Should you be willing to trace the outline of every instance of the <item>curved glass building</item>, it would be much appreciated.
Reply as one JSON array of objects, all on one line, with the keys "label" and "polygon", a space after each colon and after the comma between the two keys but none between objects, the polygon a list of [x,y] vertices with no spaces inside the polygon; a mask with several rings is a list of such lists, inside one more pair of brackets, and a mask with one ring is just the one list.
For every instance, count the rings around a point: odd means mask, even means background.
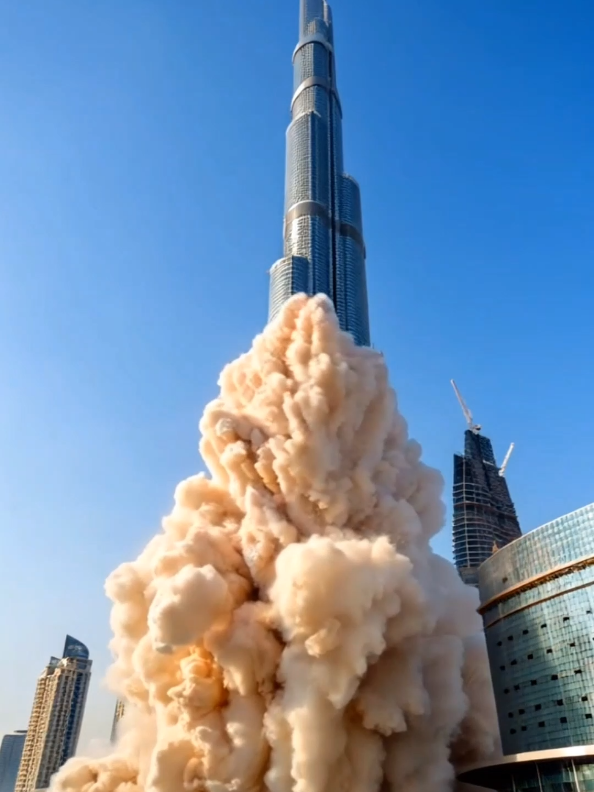
[{"label": "curved glass building", "polygon": [[300,0],[300,38],[293,55],[294,73],[294,91],[291,106],[292,120],[287,132],[286,184],[284,230],[284,255],[271,269],[269,319],[275,317],[286,300],[294,294],[304,292],[310,295],[324,293],[332,299],[342,329],[351,333],[358,344],[368,346],[370,341],[365,261],[366,254],[363,236],[360,190],[356,181],[343,171],[342,110],[337,88],[332,16],[327,0]]},{"label": "curved glass building", "polygon": [[543,526],[507,545],[486,561],[479,569],[479,590],[503,750],[506,759],[496,765],[472,769],[462,774],[461,780],[486,787],[517,792],[524,790],[563,792],[594,790],[594,503]]}]

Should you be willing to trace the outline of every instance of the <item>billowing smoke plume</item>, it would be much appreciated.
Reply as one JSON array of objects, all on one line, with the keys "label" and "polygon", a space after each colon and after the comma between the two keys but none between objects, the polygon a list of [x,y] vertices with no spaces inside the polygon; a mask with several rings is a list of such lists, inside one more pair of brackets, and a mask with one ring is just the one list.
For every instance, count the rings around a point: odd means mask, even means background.
[{"label": "billowing smoke plume", "polygon": [[462,584],[451,564],[432,553],[428,542],[443,525],[442,478],[422,462],[420,445],[409,439],[380,353],[356,346],[339,328],[329,300],[299,296],[288,302],[281,316],[255,339],[252,350],[225,368],[220,378],[220,396],[207,407],[201,422],[201,451],[213,478],[197,475],[179,484],[172,513],[137,560],[120,566],[106,582],[112,610],[114,664],[110,684],[129,704],[116,754],[102,759],[73,759],[55,776],[53,792],[204,792],[378,792],[442,792],[452,787],[455,764],[483,758],[496,752],[496,721],[476,592]]}]

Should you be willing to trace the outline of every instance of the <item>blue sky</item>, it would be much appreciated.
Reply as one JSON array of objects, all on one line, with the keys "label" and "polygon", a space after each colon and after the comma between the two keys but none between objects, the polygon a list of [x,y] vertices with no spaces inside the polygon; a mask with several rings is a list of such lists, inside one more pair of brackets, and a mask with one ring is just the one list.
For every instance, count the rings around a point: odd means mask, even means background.
[{"label": "blue sky", "polygon": [[[297,36],[297,0],[228,0],[224,3],[177,0],[36,0],[28,4],[1,1],[0,55],[0,523],[3,569],[0,578],[0,732],[26,727],[36,677],[69,631],[89,645],[96,665],[82,739],[108,736],[114,701],[99,686],[108,658],[108,605],[101,588],[108,571],[138,552],[170,509],[175,482],[199,468],[197,422],[223,364],[246,348],[267,317],[267,270],[281,253],[285,130],[292,84],[290,58]],[[514,0],[377,0],[364,12],[362,0],[334,0],[339,84],[345,113],[345,164],[362,185],[373,340],[386,354],[401,406],[429,461],[445,473],[449,508],[452,454],[462,447],[464,421],[448,382],[454,376],[501,460],[511,439],[517,443],[507,476],[525,530],[592,501],[594,285],[594,76],[592,46],[594,7],[590,0],[521,2]],[[435,547],[449,556],[451,535],[447,526]]]}]

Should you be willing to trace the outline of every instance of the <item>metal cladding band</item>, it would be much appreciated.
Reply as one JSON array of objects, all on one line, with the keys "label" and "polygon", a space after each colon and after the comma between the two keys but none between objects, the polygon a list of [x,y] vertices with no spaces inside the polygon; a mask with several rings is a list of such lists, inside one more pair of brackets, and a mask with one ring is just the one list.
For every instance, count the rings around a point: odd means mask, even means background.
[{"label": "metal cladding band", "polygon": [[[331,226],[331,220],[327,209],[321,203],[314,201],[302,201],[292,207],[287,213],[285,217],[285,226],[300,218],[310,216],[316,216],[322,218],[330,228]],[[360,247],[365,255],[365,245],[363,237],[359,230],[352,224],[341,221],[335,224],[335,230],[342,236],[348,237],[354,240]]]},{"label": "metal cladding band", "polygon": [[[594,585],[594,581],[589,581],[584,583],[578,584],[540,598],[518,607],[512,610],[507,611],[505,614],[490,620],[486,623],[486,618],[484,618],[484,627],[485,631],[497,625],[510,617],[515,616],[520,613],[548,602],[554,599],[565,596],[574,592],[580,591]],[[572,572],[578,570],[577,566]]]},{"label": "metal cladding band", "polygon": [[458,774],[459,780],[463,780],[466,773],[470,773],[478,770],[496,768],[505,765],[518,765],[524,763],[528,763],[576,758],[594,757],[594,745],[576,745],[563,748],[546,749],[529,751],[524,753],[514,754],[502,756],[495,761],[492,759],[485,761],[473,763],[464,767]]},{"label": "metal cladding band", "polygon": [[333,53],[333,48],[331,43],[325,38],[320,34],[310,34],[300,40],[295,49],[293,53],[293,63],[297,54],[302,48],[308,44],[316,43],[320,44],[326,48],[330,53]]},{"label": "metal cladding band", "polygon": [[[532,576],[504,590],[481,605],[478,610],[480,614],[484,614],[489,610],[498,604],[530,589],[535,588],[543,583],[565,575],[571,572],[583,569],[594,564],[594,555],[590,554],[589,555],[555,567],[550,570]],[[537,604],[534,600],[530,605]],[[591,581],[585,585],[592,585]]]},{"label": "metal cladding band", "polygon": [[358,229],[351,224],[344,222],[340,222],[337,226],[337,230],[340,236],[347,237],[351,239],[359,246],[364,257],[366,257],[366,249],[363,237]]},{"label": "metal cladding band", "polygon": [[321,87],[323,88],[333,95],[336,100],[341,117],[342,117],[342,111],[340,99],[336,90],[331,81],[324,77],[314,76],[303,81],[295,91],[291,103],[291,110],[292,112],[296,101],[303,92],[309,88],[316,87]]},{"label": "metal cladding band", "polygon": [[306,216],[314,215],[329,221],[329,214],[327,208],[317,201],[311,200],[302,201],[294,205],[285,215],[285,223],[286,225],[299,218]]},{"label": "metal cladding band", "polygon": [[[325,223],[328,228],[332,227],[332,223],[327,209],[321,204],[315,201],[303,201],[296,205],[289,211],[285,217],[285,227],[294,221],[304,217],[315,216],[321,218]],[[365,251],[364,239],[358,229],[351,224],[344,222],[336,222],[334,225],[335,230],[342,236],[348,237],[354,240],[361,248],[364,253]]]},{"label": "metal cladding band", "polygon": [[528,602],[522,603],[500,615],[497,611],[493,617],[489,616],[490,611],[509,600],[520,595],[525,592],[539,587],[544,584],[569,574],[583,570],[594,565],[594,555],[589,555],[556,567],[548,571],[537,574],[501,592],[487,601],[479,607],[478,611],[483,617],[485,630],[490,628],[516,614],[542,604],[551,600],[594,585],[594,580],[582,581],[576,584],[542,596],[538,599],[532,599]]}]

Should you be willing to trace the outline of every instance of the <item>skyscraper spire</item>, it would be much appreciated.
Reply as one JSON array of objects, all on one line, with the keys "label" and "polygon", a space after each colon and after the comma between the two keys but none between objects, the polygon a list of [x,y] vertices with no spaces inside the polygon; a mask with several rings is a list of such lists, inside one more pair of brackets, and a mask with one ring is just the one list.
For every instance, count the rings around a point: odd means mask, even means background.
[{"label": "skyscraper spire", "polygon": [[337,89],[331,9],[325,0],[300,0],[300,38],[293,55],[294,71],[294,91],[291,107],[292,120],[287,132],[287,158],[284,233],[284,255],[271,269],[270,298],[270,319],[274,318],[287,298],[298,292],[327,294],[333,301],[342,329],[351,333],[359,345],[370,345],[370,340],[365,263],[365,246],[363,237],[360,192],[357,182],[343,171],[342,136],[342,111]]}]

